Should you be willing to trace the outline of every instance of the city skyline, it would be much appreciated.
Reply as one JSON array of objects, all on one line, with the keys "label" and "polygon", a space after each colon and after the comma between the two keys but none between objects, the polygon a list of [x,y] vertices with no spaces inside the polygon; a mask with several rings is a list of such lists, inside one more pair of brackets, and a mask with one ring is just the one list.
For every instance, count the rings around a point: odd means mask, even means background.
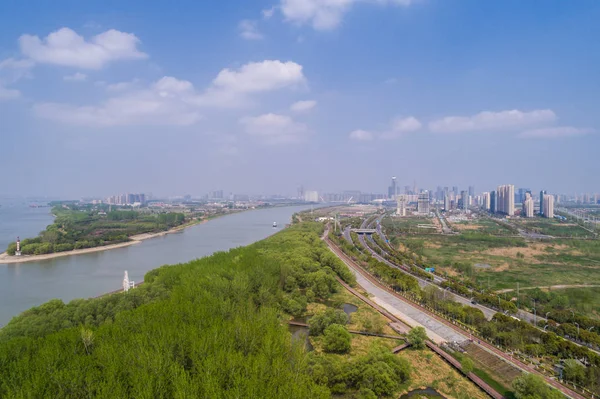
[{"label": "city skyline", "polygon": [[[509,181],[517,187],[540,186],[552,192],[597,192],[598,188],[595,148],[599,148],[600,117],[595,109],[600,99],[600,59],[594,38],[600,35],[600,4],[591,0],[574,3],[551,0],[542,7],[513,0],[480,3],[436,0],[341,2],[333,5],[317,0],[306,10],[293,0],[203,5],[185,0],[170,12],[138,0],[120,4],[107,13],[104,1],[73,2],[68,9],[40,4],[33,19],[28,4],[12,2],[0,5],[0,15],[11,15],[0,23],[0,111],[1,129],[0,169],[13,179],[0,188],[0,195],[46,195],[69,197],[131,190],[200,195],[204,190],[295,193],[300,183],[309,189],[338,191],[353,188],[376,193],[389,185],[389,175],[398,176],[398,188],[414,182],[431,189],[443,182],[492,190],[496,182]],[[546,165],[523,174],[523,166],[531,164]]]}]

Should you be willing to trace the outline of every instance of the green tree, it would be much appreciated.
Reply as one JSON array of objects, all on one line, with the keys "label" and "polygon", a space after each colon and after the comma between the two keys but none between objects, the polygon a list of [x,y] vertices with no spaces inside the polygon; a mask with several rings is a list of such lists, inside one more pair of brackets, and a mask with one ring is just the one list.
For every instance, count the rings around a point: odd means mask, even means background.
[{"label": "green tree", "polygon": [[518,399],[564,399],[564,396],[559,392],[549,387],[541,377],[533,374],[525,373],[515,379],[512,384],[515,396]]},{"label": "green tree", "polygon": [[333,324],[324,329],[323,342],[323,347],[325,352],[334,353],[339,353],[341,354],[350,352],[351,347],[351,335],[344,326],[337,324]]},{"label": "green tree", "polygon": [[569,381],[580,384],[584,381],[586,374],[586,370],[584,366],[580,364],[577,360],[573,359],[568,359],[564,361],[564,378]]},{"label": "green tree", "polygon": [[420,326],[412,328],[409,332],[407,337],[408,341],[414,348],[418,349],[422,349],[425,347],[425,343],[427,339],[427,334],[425,329]]},{"label": "green tree", "polygon": [[466,374],[473,372],[474,368],[474,364],[471,358],[467,357],[464,357],[461,363],[461,368],[463,373]]},{"label": "green tree", "polygon": [[331,309],[329,308],[324,311],[316,314],[310,318],[308,322],[310,330],[310,335],[321,335],[327,327],[333,324],[345,325],[348,321],[348,317],[344,311],[337,309]]}]

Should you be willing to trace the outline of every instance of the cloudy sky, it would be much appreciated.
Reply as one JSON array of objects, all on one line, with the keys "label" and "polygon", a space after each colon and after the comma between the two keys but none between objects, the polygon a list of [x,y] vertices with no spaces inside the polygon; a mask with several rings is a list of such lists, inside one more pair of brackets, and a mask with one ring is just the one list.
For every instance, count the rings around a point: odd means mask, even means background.
[{"label": "cloudy sky", "polygon": [[600,2],[592,0],[534,2],[518,0],[326,0],[131,1],[65,0],[32,4],[27,1],[3,1],[0,5],[0,167],[3,177],[0,195],[53,195],[72,197],[142,191],[164,195],[201,194],[221,188],[227,192],[295,194],[297,186],[326,191],[353,189],[384,193],[392,175],[398,176],[399,184],[422,187],[475,185],[479,192],[503,183],[558,192],[600,191]]}]

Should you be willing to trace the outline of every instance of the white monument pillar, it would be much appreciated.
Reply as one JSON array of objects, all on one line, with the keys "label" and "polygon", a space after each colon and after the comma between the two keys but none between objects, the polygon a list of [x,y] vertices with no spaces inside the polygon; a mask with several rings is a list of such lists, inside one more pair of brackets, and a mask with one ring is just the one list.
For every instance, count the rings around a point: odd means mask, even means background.
[{"label": "white monument pillar", "polygon": [[130,286],[128,275],[128,273],[126,270],[124,273],[123,285],[123,289],[126,293],[129,290]]},{"label": "white monument pillar", "polygon": [[15,256],[21,256],[21,246],[20,239],[21,238],[17,237],[16,246]]}]

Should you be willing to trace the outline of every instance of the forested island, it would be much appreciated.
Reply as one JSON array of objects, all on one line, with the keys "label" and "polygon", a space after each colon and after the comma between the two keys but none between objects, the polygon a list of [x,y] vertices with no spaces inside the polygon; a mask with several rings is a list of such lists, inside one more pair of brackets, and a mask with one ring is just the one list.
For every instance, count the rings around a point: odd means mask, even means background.
[{"label": "forested island", "polygon": [[[144,212],[139,210],[129,209],[112,210],[106,206],[77,205],[72,203],[57,204],[52,208],[52,212],[55,217],[54,223],[50,225],[35,238],[26,238],[21,241],[21,251],[23,255],[42,255],[112,245],[130,241],[132,237],[140,234],[164,232],[194,220],[182,213],[167,212],[163,213]],[[18,245],[14,242],[8,245],[6,252],[9,256],[14,256]]]}]

